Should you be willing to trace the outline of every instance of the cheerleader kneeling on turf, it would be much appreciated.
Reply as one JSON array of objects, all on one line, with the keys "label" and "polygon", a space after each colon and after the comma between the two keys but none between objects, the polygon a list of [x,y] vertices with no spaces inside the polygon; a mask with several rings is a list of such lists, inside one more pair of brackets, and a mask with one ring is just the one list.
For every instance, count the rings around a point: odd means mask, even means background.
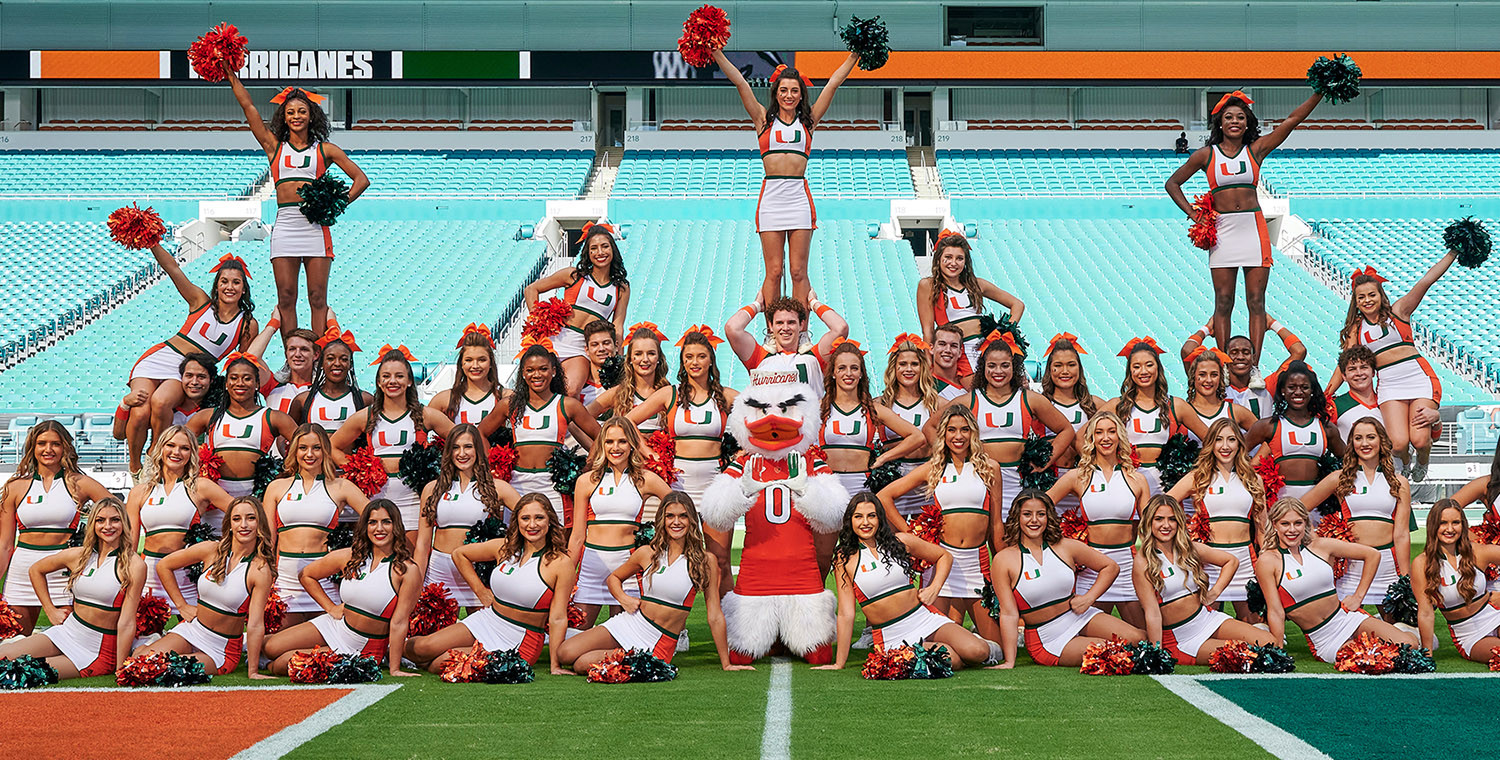
[{"label": "cheerleader kneeling on turf", "polygon": [[630,286],[626,269],[612,225],[602,222],[586,224],[580,235],[580,258],[576,267],[559,271],[525,286],[524,296],[529,310],[535,307],[542,293],[561,288],[563,300],[571,309],[567,324],[551,340],[566,377],[566,396],[578,397],[590,375],[584,328],[596,319],[612,323],[617,335],[625,335],[626,313],[630,296]]},{"label": "cheerleader kneeling on turf", "polygon": [[476,523],[492,518],[507,524],[510,510],[519,502],[520,496],[508,482],[494,479],[489,467],[485,439],[478,427],[469,423],[458,423],[450,431],[440,460],[438,476],[422,490],[419,528],[415,548],[415,560],[426,576],[425,583],[440,583],[448,589],[457,603],[474,612],[480,600],[462,579],[451,554],[464,544],[469,531]]},{"label": "cheerleader kneeling on turf", "polygon": [[545,339],[525,347],[520,356],[514,391],[502,402],[499,411],[512,429],[517,456],[510,484],[522,495],[538,493],[547,498],[561,523],[566,524],[572,519],[562,496],[553,486],[547,463],[552,454],[560,448],[570,433],[582,446],[591,447],[599,432],[599,424],[578,399],[567,394],[562,367]]},{"label": "cheerleader kneeling on turf", "polygon": [[[166,571],[162,583],[168,597],[181,612],[181,622],[151,645],[136,649],[134,656],[155,652],[174,652],[192,657],[202,662],[207,673],[222,675],[234,671],[245,652],[250,679],[270,678],[259,672],[259,660],[265,635],[264,612],[276,576],[272,531],[260,503],[253,496],[236,499],[225,512],[219,541],[202,542],[175,552],[161,560],[160,567]],[[178,572],[198,562],[205,568],[193,587],[193,602],[189,602],[178,580]]]},{"label": "cheerleader kneeling on turf", "polygon": [[1411,579],[1418,605],[1418,630],[1423,643],[1434,644],[1434,609],[1440,610],[1447,622],[1452,639],[1461,656],[1474,662],[1488,663],[1496,647],[1500,649],[1500,599],[1493,590],[1486,591],[1486,568],[1500,563],[1500,546],[1472,542],[1467,518],[1460,504],[1451,498],[1438,501],[1429,512],[1426,524],[1427,541],[1422,552],[1413,560]]},{"label": "cheerleader kneeling on turf", "polygon": [[[147,566],[146,591],[166,597],[174,612],[179,609],[167,594],[158,567],[160,560],[185,547],[187,532],[210,510],[217,514],[228,508],[232,498],[215,482],[198,474],[200,465],[195,435],[183,425],[172,425],[152,446],[143,482],[132,489],[126,500],[126,509],[132,523],[144,537],[141,552]],[[188,583],[187,574],[185,570],[177,572],[177,586],[182,587],[189,604],[196,604],[196,589]]]}]

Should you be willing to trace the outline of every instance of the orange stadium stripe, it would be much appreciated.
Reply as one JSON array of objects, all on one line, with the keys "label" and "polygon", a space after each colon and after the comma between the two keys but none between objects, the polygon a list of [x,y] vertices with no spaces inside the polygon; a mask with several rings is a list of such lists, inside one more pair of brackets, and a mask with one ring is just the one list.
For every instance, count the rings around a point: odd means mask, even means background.
[{"label": "orange stadium stripe", "polygon": [[40,79],[161,79],[161,51],[40,51]]}]

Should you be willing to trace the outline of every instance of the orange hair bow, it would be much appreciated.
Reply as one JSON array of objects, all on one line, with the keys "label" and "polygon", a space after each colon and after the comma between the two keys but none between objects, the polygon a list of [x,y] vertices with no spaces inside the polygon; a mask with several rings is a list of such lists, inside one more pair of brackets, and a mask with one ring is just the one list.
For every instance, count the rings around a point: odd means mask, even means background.
[{"label": "orange hair bow", "polygon": [[1002,333],[998,330],[993,330],[985,338],[980,345],[979,350],[981,357],[991,344],[997,341],[1004,343],[1009,349],[1013,356],[1024,356],[1024,353],[1015,342],[1010,333]]},{"label": "orange hair bow", "polygon": [[1073,350],[1080,354],[1088,353],[1082,348],[1076,335],[1066,332],[1062,332],[1054,335],[1049,342],[1048,347],[1043,355],[1050,355],[1060,342],[1065,341],[1069,342],[1072,346]]},{"label": "orange hair bow", "polygon": [[639,330],[646,330],[659,342],[665,342],[668,338],[654,323],[644,321],[635,324],[629,327],[626,332],[627,337],[632,336]]},{"label": "orange hair bow", "polygon": [[866,355],[868,352],[860,348],[861,344],[857,341],[846,339],[848,338],[839,337],[834,340],[831,347],[834,350],[838,349],[841,345],[848,344],[854,347],[858,353],[862,356]]},{"label": "orange hair bow", "polygon": [[329,325],[323,336],[314,341],[321,350],[334,342],[342,342],[350,348],[351,352],[358,352],[362,350],[357,346],[353,333],[347,330],[340,331],[339,325],[335,321],[330,320]]},{"label": "orange hair bow", "polygon": [[934,252],[937,252],[939,245],[943,239],[952,236],[956,236],[968,240],[962,232],[946,228],[943,228],[938,234],[934,240],[932,248]]},{"label": "orange hair bow", "polygon": [[556,354],[551,339],[547,337],[536,337],[528,335],[523,337],[520,344],[520,350],[516,355],[517,360],[524,355],[527,350],[534,346],[539,346],[545,349],[549,352]]},{"label": "orange hair bow", "polygon": [[1117,355],[1123,357],[1127,356],[1138,348],[1143,346],[1160,356],[1163,352],[1152,337],[1147,336],[1130,339]]},{"label": "orange hair bow", "polygon": [[616,228],[611,224],[607,222],[589,222],[582,227],[580,233],[580,245],[585,244],[593,231],[603,231],[613,238],[617,237]]},{"label": "orange hair bow", "polygon": [[472,322],[463,329],[461,337],[456,348],[461,348],[467,335],[472,334],[478,334],[483,337],[492,350],[495,346],[488,324],[478,324]]},{"label": "orange hair bow", "polygon": [[316,94],[299,87],[290,86],[285,88],[269,101],[274,104],[281,104],[295,92],[299,91],[311,101],[315,104],[321,107],[327,100],[326,96]]},{"label": "orange hair bow", "polygon": [[[789,67],[785,64],[779,64],[774,70],[770,79],[774,88],[774,84]],[[800,72],[796,72],[799,79],[804,86],[804,98],[808,97],[806,91],[813,86],[811,80]]]},{"label": "orange hair bow", "polygon": [[409,362],[416,362],[415,358],[406,346],[403,344],[393,347],[389,344],[384,344],[378,352],[375,360],[369,364],[372,366],[379,364],[383,361],[385,356],[392,351],[397,351]]},{"label": "orange hair bow", "polygon": [[1211,114],[1217,115],[1228,103],[1231,99],[1236,98],[1240,99],[1248,105],[1253,105],[1254,101],[1247,95],[1240,90],[1237,89],[1222,96],[1212,110]]},{"label": "orange hair bow", "polygon": [[724,342],[723,339],[716,336],[708,325],[695,325],[687,329],[682,337],[674,344],[679,347],[683,346],[689,334],[697,333],[703,335],[712,347],[716,347]]},{"label": "orange hair bow", "polygon": [[1185,359],[1186,363],[1191,364],[1204,354],[1210,354],[1218,358],[1221,364],[1229,364],[1231,360],[1229,356],[1220,349],[1201,345],[1188,354]]},{"label": "orange hair bow", "polygon": [[246,279],[252,279],[251,275],[243,259],[232,254],[226,253],[220,257],[218,261],[209,271],[211,273],[216,273],[227,264],[234,263],[242,270]]},{"label": "orange hair bow", "polygon": [[901,350],[903,343],[911,343],[913,347],[921,351],[926,351],[930,349],[930,345],[920,336],[912,333],[903,333],[895,337],[893,344],[888,351],[888,354],[894,354]]},{"label": "orange hair bow", "polygon": [[1351,276],[1351,288],[1360,276],[1368,276],[1378,283],[1382,283],[1387,282],[1386,278],[1379,275],[1374,267],[1367,265],[1363,270],[1355,269]]},{"label": "orange hair bow", "polygon": [[222,359],[223,365],[226,369],[234,361],[241,359],[247,360],[253,364],[260,364],[260,357],[254,355],[248,352],[240,351],[235,351],[228,354]]}]

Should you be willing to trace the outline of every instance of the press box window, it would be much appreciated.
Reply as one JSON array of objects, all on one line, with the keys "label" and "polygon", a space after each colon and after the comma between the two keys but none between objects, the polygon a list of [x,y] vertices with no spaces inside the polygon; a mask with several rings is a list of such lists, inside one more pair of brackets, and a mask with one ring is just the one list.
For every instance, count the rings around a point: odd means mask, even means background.
[{"label": "press box window", "polygon": [[1037,6],[947,6],[946,11],[947,45],[952,47],[975,46],[1039,46],[1043,44],[1043,7]]}]

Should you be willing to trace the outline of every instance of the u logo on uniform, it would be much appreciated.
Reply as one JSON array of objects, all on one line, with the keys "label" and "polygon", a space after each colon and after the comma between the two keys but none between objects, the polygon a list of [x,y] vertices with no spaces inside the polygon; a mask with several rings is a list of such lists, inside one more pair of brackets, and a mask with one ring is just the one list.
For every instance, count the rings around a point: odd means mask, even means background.
[{"label": "u logo on uniform", "polygon": [[1303,431],[1290,431],[1288,435],[1289,440],[1292,445],[1307,446],[1317,445],[1318,439],[1316,432],[1310,431],[1305,431],[1307,436],[1307,441],[1298,441],[1298,433]]},{"label": "u logo on uniform", "polygon": [[222,346],[229,337],[227,333],[221,334],[216,338],[208,334],[209,325],[206,321],[199,325],[198,334],[209,340],[209,342],[216,346]]},{"label": "u logo on uniform", "polygon": [[1220,167],[1220,174],[1227,176],[1232,176],[1245,173],[1247,169],[1247,163],[1243,160],[1238,161],[1238,170],[1231,171],[1228,162],[1221,162]]},{"label": "u logo on uniform", "polygon": [[300,157],[302,163],[298,164],[293,164],[293,155],[286,155],[283,159],[283,163],[284,167],[293,169],[306,168],[311,165],[311,156],[305,155]]}]

